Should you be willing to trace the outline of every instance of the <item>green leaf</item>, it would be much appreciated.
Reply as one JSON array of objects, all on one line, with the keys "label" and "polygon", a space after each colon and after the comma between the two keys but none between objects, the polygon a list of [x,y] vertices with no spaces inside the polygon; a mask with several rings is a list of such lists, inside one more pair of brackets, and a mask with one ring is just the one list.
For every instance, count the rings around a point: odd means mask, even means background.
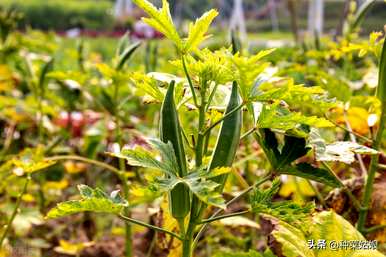
[{"label": "green leaf", "polygon": [[217,183],[216,183],[211,180],[203,179],[199,176],[194,177],[190,176],[187,180],[186,178],[186,183],[189,187],[192,192],[203,202],[209,205],[224,209],[226,208],[225,201],[221,194],[216,190],[215,189],[221,185]]},{"label": "green leaf", "polygon": [[114,115],[115,109],[115,107],[114,102],[112,98],[105,88],[101,88],[100,90],[100,94],[98,95],[99,99],[99,101],[102,105],[109,113]]},{"label": "green leaf", "polygon": [[54,62],[54,58],[51,58],[48,62],[43,64],[41,68],[41,70],[39,78],[39,86],[41,90],[44,90],[44,86],[46,78],[46,76],[53,68]]},{"label": "green leaf", "polygon": [[162,0],[162,8],[158,9],[152,4],[146,0],[133,0],[133,2],[146,12],[149,16],[149,18],[142,18],[143,21],[164,35],[169,39],[173,41],[177,48],[182,51],[184,49],[182,41],[174,25],[170,12],[169,8],[169,4],[167,0]]},{"label": "green leaf", "polygon": [[384,105],[386,101],[386,39],[384,39],[384,41],[380,58],[379,67],[379,77],[377,91],[377,96],[381,101]]},{"label": "green leaf", "polygon": [[87,78],[87,75],[81,72],[77,71],[52,71],[47,74],[46,75],[47,78],[55,79],[61,81],[74,81],[81,85],[82,85],[86,82]]},{"label": "green leaf", "polygon": [[[347,249],[332,249],[330,245],[332,241],[337,243],[358,241],[363,242],[366,240],[349,222],[342,217],[332,211],[325,211],[317,214],[313,217],[312,224],[309,228],[309,232],[305,233],[286,222],[280,221],[274,225],[274,228],[271,234],[278,244],[279,249],[275,249],[280,252],[286,257],[358,257],[362,256],[371,257],[385,257],[379,251],[370,249],[371,250],[358,250],[347,247]],[[318,240],[325,240],[326,245],[326,249],[317,249],[317,247],[310,247],[313,241],[317,245]]]},{"label": "green leaf", "polygon": [[262,147],[264,151],[272,166],[276,167],[278,163],[278,158],[280,157],[280,153],[278,149],[279,144],[278,143],[275,133],[273,132],[269,129],[259,129],[259,130],[261,137],[256,137],[260,146]]},{"label": "green leaf", "polygon": [[284,86],[275,86],[268,84],[263,84],[257,88],[253,96],[253,101],[266,101],[279,100],[283,100],[287,102],[292,100],[292,99],[306,96],[319,95],[323,95],[327,92],[320,87],[315,86],[313,87],[306,87],[303,85],[294,85],[293,80],[289,80]]},{"label": "green leaf", "polygon": [[209,205],[215,206],[221,208],[225,209],[225,201],[220,193],[214,189],[220,186],[219,184],[209,179],[222,174],[230,173],[231,169],[227,168],[222,168],[214,169],[208,173],[206,168],[201,168],[196,171],[191,172],[186,176],[182,178],[179,178],[175,176],[171,177],[163,178],[155,178],[151,183],[150,189],[154,192],[159,194],[162,193],[170,192],[177,184],[182,183],[186,184],[191,192],[197,196],[200,200]]},{"label": "green leaf", "polygon": [[[233,66],[229,59],[230,54],[229,49],[224,48],[214,51],[204,48],[204,49],[195,51],[196,56],[195,57],[188,55],[185,58],[186,65],[190,75],[193,79],[197,78],[201,81],[213,82],[218,85],[224,85],[229,82],[233,82]],[[171,62],[172,64],[182,70],[183,68],[183,64],[181,60],[176,60]]]},{"label": "green leaf", "polygon": [[310,164],[306,163],[301,163],[294,166],[285,166],[281,168],[281,169],[277,171],[278,173],[283,174],[292,175],[308,179],[316,181],[335,188],[343,186],[341,182],[339,181],[337,177],[328,170],[314,167]]},{"label": "green leaf", "polygon": [[289,201],[273,202],[272,200],[275,194],[279,191],[280,187],[280,179],[275,179],[272,183],[271,187],[265,190],[256,189],[251,199],[252,211],[259,214],[267,214],[275,217],[279,219],[295,225],[304,229],[309,225],[309,218],[315,207],[313,203],[310,203],[304,206],[301,206],[295,203]]},{"label": "green leaf", "polygon": [[307,154],[307,153],[310,148],[306,147],[306,140],[303,138],[301,138],[290,136],[285,135],[284,141],[284,145],[281,151],[281,153],[278,162],[278,168],[282,167],[282,166],[290,164],[294,161],[303,156]]},{"label": "green leaf", "polygon": [[192,50],[196,50],[201,42],[205,40],[207,37],[205,35],[208,30],[210,25],[214,19],[218,14],[219,13],[215,10],[213,9],[203,14],[200,18],[196,20],[194,24],[192,23],[189,24],[189,33],[184,46],[184,52],[186,53]]},{"label": "green leaf", "polygon": [[326,144],[325,140],[321,137],[317,129],[312,129],[310,134],[309,143],[313,148],[315,152],[316,160],[321,161],[337,161],[346,163],[350,164],[355,161],[355,154],[378,154],[377,151],[365,146],[352,142],[345,141],[341,141],[335,142],[331,144]]},{"label": "green leaf", "polygon": [[154,101],[158,102],[162,102],[164,98],[164,95],[158,86],[157,83],[156,79],[153,78],[142,73],[136,72],[134,74],[133,72],[131,79],[137,89],[137,94],[142,95],[144,95],[150,98],[150,102]]},{"label": "green leaf", "polygon": [[277,83],[262,83],[254,88],[251,96],[253,101],[258,101],[269,102],[277,100],[281,100],[286,102],[291,106],[295,105],[301,107],[306,103],[314,108],[317,108],[321,110],[326,110],[336,106],[334,97],[332,99],[328,97],[328,93],[322,88],[318,86],[307,87],[303,85],[295,85],[293,79],[288,79],[283,82],[281,81]]},{"label": "green leaf", "polygon": [[150,151],[146,150],[140,146],[136,146],[134,149],[124,148],[118,153],[107,153],[118,158],[122,158],[126,160],[129,165],[160,170],[169,176],[173,178],[177,176],[178,172],[178,166],[176,158],[172,144],[169,141],[167,144],[157,139],[151,139],[147,141],[152,147],[160,153],[162,161],[156,159]]},{"label": "green leaf", "polygon": [[51,166],[55,164],[55,161],[49,161],[44,159],[44,149],[41,145],[36,148],[28,148],[22,151],[11,159],[0,166],[0,172],[6,168],[13,171],[14,175],[21,176],[27,173],[33,173],[42,170]]},{"label": "green leaf", "polygon": [[260,61],[263,58],[271,53],[276,49],[269,49],[261,51],[255,55],[248,57],[243,56],[237,53],[230,58],[230,60],[234,67],[233,78],[233,80],[237,82],[240,88],[240,92],[241,96],[244,101],[249,101],[253,96],[253,91],[255,88],[255,83],[257,79],[258,75],[260,75],[269,65],[269,63]]},{"label": "green leaf", "polygon": [[135,43],[126,48],[123,53],[119,56],[119,61],[117,65],[116,70],[121,70],[124,66],[125,64],[130,58],[134,53],[136,50],[141,44],[141,42],[136,42],[138,43]]},{"label": "green leaf", "polygon": [[283,131],[292,130],[296,129],[300,131],[301,125],[307,125],[313,127],[333,127],[334,125],[329,121],[324,118],[320,118],[315,116],[305,116],[301,113],[295,112],[291,112],[286,108],[277,103],[270,105],[264,105],[261,112],[256,125],[260,128],[267,128],[280,130]]},{"label": "green leaf", "polygon": [[48,212],[46,218],[58,218],[82,212],[88,211],[95,212],[108,213],[119,214],[123,209],[123,208],[128,206],[128,202],[121,198],[117,191],[113,191],[110,196],[101,190],[97,188],[98,189],[93,189],[85,185],[79,185],[78,188],[82,199],[63,202],[59,204]]}]

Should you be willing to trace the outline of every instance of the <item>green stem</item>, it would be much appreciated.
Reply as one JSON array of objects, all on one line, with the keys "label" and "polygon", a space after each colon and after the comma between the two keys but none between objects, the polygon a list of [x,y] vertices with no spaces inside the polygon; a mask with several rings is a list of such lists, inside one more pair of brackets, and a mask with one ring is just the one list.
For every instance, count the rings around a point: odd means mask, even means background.
[{"label": "green stem", "polygon": [[147,223],[122,215],[119,215],[118,217],[123,220],[127,222],[131,223],[148,228],[159,232],[165,233],[182,241],[184,239],[180,237],[180,236],[173,232]]},{"label": "green stem", "polygon": [[[269,180],[270,180],[271,176],[271,172],[268,173],[268,174],[258,181],[253,185],[249,187],[243,191],[235,197],[226,203],[226,207],[230,206],[232,204],[237,201],[241,198],[243,197],[255,188],[259,186]],[[204,232],[206,228],[208,225],[208,223],[204,223],[206,224],[203,224],[194,240],[193,245],[193,249],[197,245],[198,241]],[[219,209],[208,219],[212,219],[218,216],[224,209]]]},{"label": "green stem", "polygon": [[196,167],[200,167],[202,163],[203,152],[204,140],[205,134],[201,133],[205,125],[205,113],[206,115],[205,108],[206,108],[205,104],[205,88],[201,89],[201,104],[199,107],[199,117],[198,132],[195,155],[196,153]]},{"label": "green stem", "polygon": [[[195,196],[193,196],[190,214],[190,218],[187,230],[184,236],[183,245],[183,257],[191,257],[194,247],[192,247],[193,238],[196,226],[200,221],[203,213],[205,209],[204,204]],[[196,167],[201,167],[202,163],[204,148],[204,140],[205,136],[201,132],[205,126],[206,104],[206,82],[203,82],[200,91],[201,102],[199,107],[199,117],[198,132],[197,141],[195,145],[195,162]]]},{"label": "green stem", "polygon": [[340,184],[342,189],[347,195],[353,203],[354,207],[359,211],[363,209],[363,207],[359,201],[357,199],[352,193],[349,188],[345,185],[344,184],[340,179],[340,178],[336,176],[335,173],[329,165],[325,162],[321,162],[322,166],[327,169],[331,172],[331,174],[335,175],[336,179],[338,180]]},{"label": "green stem", "polygon": [[157,232],[155,231],[153,238],[152,238],[150,246],[147,252],[146,257],[153,257],[151,256],[152,254],[156,243],[157,237]]},{"label": "green stem", "polygon": [[386,224],[380,224],[382,225],[378,225],[368,228],[367,227],[364,231],[365,234],[372,233],[378,230],[384,229],[386,228]]},{"label": "green stem", "polygon": [[207,112],[209,108],[212,101],[214,97],[215,93],[217,90],[219,84],[217,83],[216,83],[212,91],[209,96],[207,105],[206,110]]},{"label": "green stem", "polygon": [[231,115],[235,112],[241,109],[245,104],[246,103],[243,103],[241,104],[230,111],[224,115],[218,120],[209,126],[206,130],[201,133],[204,135],[206,135],[208,133],[215,127],[219,124],[225,119]]},{"label": "green stem", "polygon": [[198,103],[197,98],[192,81],[187,69],[185,60],[184,56],[181,56],[183,67],[184,71],[188,81],[190,89],[191,89],[192,94],[194,103],[196,107],[198,107]]},{"label": "green stem", "polygon": [[322,195],[318,189],[312,184],[310,180],[306,179],[306,180],[308,184],[311,188],[315,194],[316,197],[319,201],[323,207],[327,209],[328,207]]},{"label": "green stem", "polygon": [[182,240],[183,246],[182,245],[183,250],[182,257],[191,257],[194,247],[192,247],[193,237],[196,226],[197,225],[194,220],[191,219],[186,233],[185,234],[183,241]]},{"label": "green stem", "polygon": [[[368,175],[365,186],[365,190],[363,199],[362,204],[363,208],[360,211],[358,220],[357,227],[360,232],[365,232],[365,224],[370,204],[371,197],[373,190],[373,186],[377,169],[378,169],[379,154],[371,156],[370,166],[368,171]],[[376,135],[375,140],[372,146],[372,149],[379,150],[381,143],[383,133],[385,124],[386,116],[386,106],[384,102],[382,104],[382,109],[381,118],[379,124],[379,128]]]},{"label": "green stem", "polygon": [[15,218],[19,211],[20,203],[21,205],[23,195],[26,193],[29,183],[31,179],[30,175],[27,175],[25,183],[23,188],[22,191],[18,197],[16,202],[15,207],[12,214],[5,227],[5,230],[0,239],[0,250],[2,246],[5,239],[11,228],[13,222]]},{"label": "green stem", "polygon": [[251,211],[249,210],[244,210],[246,211],[242,211],[234,213],[227,214],[219,216],[213,218],[205,219],[201,221],[202,224],[207,223],[209,223],[219,220],[232,217],[239,216],[243,215]]},{"label": "green stem", "polygon": [[118,169],[106,163],[95,160],[80,156],[74,155],[57,155],[59,156],[54,156],[45,158],[46,161],[59,161],[70,160],[79,161],[101,167],[112,172],[118,176],[119,178],[121,175],[121,171]]},{"label": "green stem", "polygon": [[[119,103],[119,83],[114,83],[115,88],[113,97],[115,104],[114,117],[116,125],[115,134],[116,140],[120,148],[123,145],[122,134],[120,126],[119,109],[118,107]],[[119,157],[118,163],[119,162],[120,178],[122,186],[124,198],[128,201],[129,199],[129,188],[127,184],[127,179],[124,174],[126,169],[125,164],[125,160]],[[126,222],[125,227],[125,257],[131,257],[133,252],[132,241],[132,231],[131,224]],[[131,216],[129,207],[124,207],[124,213],[127,217]]]},{"label": "green stem", "polygon": [[3,146],[0,152],[0,162],[4,160],[7,152],[12,143],[15,130],[16,126],[16,124],[12,123],[9,128],[4,141]]},{"label": "green stem", "polygon": [[348,133],[353,135],[367,142],[371,142],[373,141],[369,138],[361,135],[341,125],[340,125],[331,119],[326,115],[324,115],[325,118],[332,123],[337,127],[340,128]]}]

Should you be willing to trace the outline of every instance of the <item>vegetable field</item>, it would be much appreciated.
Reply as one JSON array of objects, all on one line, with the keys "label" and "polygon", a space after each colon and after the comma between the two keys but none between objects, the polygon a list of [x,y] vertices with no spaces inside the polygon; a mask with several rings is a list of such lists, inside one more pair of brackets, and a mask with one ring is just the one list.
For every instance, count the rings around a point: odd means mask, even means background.
[{"label": "vegetable field", "polygon": [[[12,8],[0,10],[0,257],[314,257],[383,257],[386,252],[386,60],[385,30],[376,31],[364,36],[359,32],[374,1],[365,1],[361,6],[349,5],[340,35],[309,35],[302,38],[294,29],[294,40],[288,35],[279,45],[262,39],[256,33],[249,42],[236,31],[224,32],[215,21],[220,12],[212,8],[184,26],[178,26],[166,0],[158,7],[146,0],[132,0],[143,14],[142,21],[163,36],[141,40],[128,34],[120,38],[63,38],[54,33],[29,29],[22,31],[17,30],[22,14]],[[386,21],[378,19],[380,29]]]}]

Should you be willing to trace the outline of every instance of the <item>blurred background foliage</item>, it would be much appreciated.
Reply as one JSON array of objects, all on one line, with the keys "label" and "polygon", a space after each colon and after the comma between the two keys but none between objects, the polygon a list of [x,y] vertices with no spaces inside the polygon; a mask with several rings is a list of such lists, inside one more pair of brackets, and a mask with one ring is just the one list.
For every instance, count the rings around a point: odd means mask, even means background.
[{"label": "blurred background foliage", "polygon": [[[111,30],[122,24],[116,22],[113,16],[113,12],[115,1],[111,0],[1,0],[0,7],[10,7],[15,8],[25,15],[19,25],[23,29],[29,26],[36,29],[51,30],[64,30],[76,27],[94,30]],[[275,0],[278,23],[276,27],[272,25],[270,14],[267,10],[270,1],[266,0],[244,0],[243,3],[247,24],[248,32],[265,32],[275,30],[286,32],[290,32],[290,15],[287,4],[287,0]],[[193,19],[206,10],[210,8],[215,8],[219,9],[221,15],[217,20],[217,25],[222,26],[227,26],[226,21],[230,18],[233,7],[233,0],[175,0],[170,2],[172,12],[174,17],[180,17],[180,20]],[[325,8],[325,16],[324,27],[326,32],[334,31],[339,25],[345,6],[345,0],[328,0],[324,2]],[[386,15],[386,8],[380,0],[367,16],[362,28],[363,34],[367,34],[372,31],[377,30],[382,30],[379,20],[385,19]],[[307,10],[308,0],[296,0],[296,5],[299,27],[305,29],[307,26]],[[135,14],[131,17],[127,17],[126,23],[129,25],[140,16]],[[160,0],[152,2],[159,4]]]}]

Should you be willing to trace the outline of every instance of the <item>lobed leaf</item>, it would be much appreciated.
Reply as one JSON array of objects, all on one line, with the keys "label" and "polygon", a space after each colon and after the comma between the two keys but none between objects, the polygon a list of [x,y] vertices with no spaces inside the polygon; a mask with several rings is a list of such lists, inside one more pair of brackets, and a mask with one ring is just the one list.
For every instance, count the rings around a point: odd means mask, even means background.
[{"label": "lobed leaf", "polygon": [[233,80],[237,82],[240,88],[240,93],[243,100],[246,101],[253,99],[253,92],[255,89],[255,83],[258,77],[269,65],[269,63],[260,61],[263,58],[271,53],[276,49],[269,49],[261,51],[255,55],[250,57],[246,57],[239,54],[241,53],[237,53],[230,58],[230,61],[233,65]]},{"label": "lobed leaf", "polygon": [[196,20],[194,24],[192,23],[189,24],[189,32],[184,47],[184,52],[186,53],[190,51],[191,50],[196,50],[201,42],[205,40],[207,37],[205,35],[208,30],[210,25],[215,18],[218,14],[219,13],[215,10],[213,9],[203,14],[200,18]]},{"label": "lobed leaf", "polygon": [[256,189],[250,201],[252,206],[252,211],[259,214],[267,214],[275,217],[281,220],[294,224],[298,227],[302,227],[305,228],[309,223],[309,218],[315,207],[313,203],[306,204],[305,206],[301,206],[295,203],[289,201],[283,202],[272,202],[273,197],[277,194],[280,188],[280,183],[279,179],[275,179],[272,183],[271,187],[265,190]]},{"label": "lobed leaf", "polygon": [[160,170],[169,176],[174,177],[178,174],[178,166],[173,147],[171,142],[165,143],[157,139],[151,139],[147,141],[152,147],[160,153],[162,161],[156,159],[150,151],[146,150],[140,146],[136,146],[134,149],[124,148],[118,153],[107,153],[118,158],[125,159],[129,165]]},{"label": "lobed leaf", "polygon": [[[319,213],[314,216],[308,233],[303,232],[288,223],[281,221],[274,225],[274,229],[271,234],[278,244],[279,249],[275,250],[280,252],[286,257],[328,257],[332,256],[337,257],[358,257],[362,256],[371,257],[381,257],[385,256],[378,251],[373,249],[363,250],[359,250],[348,247],[344,247],[337,249],[330,248],[330,243],[333,241],[337,243],[344,242],[364,242],[365,238],[345,219],[332,211],[325,211]],[[324,248],[320,248],[316,247],[317,242],[324,239],[326,247]],[[314,247],[311,247],[310,241],[315,243]]]},{"label": "lobed leaf", "polygon": [[108,213],[119,214],[123,209],[123,208],[128,206],[128,204],[118,193],[118,191],[114,191],[109,195],[99,189],[93,189],[85,185],[79,185],[78,187],[82,200],[73,200],[60,203],[55,207],[47,213],[46,218],[58,218],[86,211]]},{"label": "lobed leaf", "polygon": [[21,176],[27,173],[33,173],[47,168],[55,164],[55,161],[49,161],[44,159],[44,150],[42,146],[39,146],[35,148],[29,148],[25,149],[11,159],[0,166],[0,172],[5,171],[12,170],[15,175]]},{"label": "lobed leaf", "polygon": [[296,129],[299,130],[302,124],[307,125],[313,127],[333,127],[334,125],[329,121],[324,118],[320,118],[315,116],[305,116],[301,113],[295,112],[291,112],[286,108],[281,106],[277,103],[270,105],[264,105],[260,114],[258,118],[257,125],[260,128],[264,128],[277,129],[283,131],[292,130]]},{"label": "lobed leaf", "polygon": [[308,179],[319,182],[332,187],[336,188],[341,187],[343,186],[339,179],[332,173],[328,170],[315,167],[310,164],[306,163],[302,163],[292,166],[286,166],[277,171],[278,173],[283,174],[292,175]]},{"label": "lobed leaf", "polygon": [[175,27],[170,13],[169,4],[167,0],[162,0],[162,8],[158,8],[146,0],[133,0],[134,3],[146,12],[149,16],[149,18],[142,18],[143,21],[155,29],[174,42],[178,49],[183,50],[183,43]]},{"label": "lobed leaf", "polygon": [[321,161],[336,161],[343,162],[349,164],[355,161],[355,154],[369,154],[371,155],[379,153],[375,150],[370,148],[359,144],[354,142],[342,141],[335,142],[331,144],[326,144],[325,140],[320,136],[317,129],[312,129],[310,135],[309,143],[313,148],[315,152],[316,160]]}]

